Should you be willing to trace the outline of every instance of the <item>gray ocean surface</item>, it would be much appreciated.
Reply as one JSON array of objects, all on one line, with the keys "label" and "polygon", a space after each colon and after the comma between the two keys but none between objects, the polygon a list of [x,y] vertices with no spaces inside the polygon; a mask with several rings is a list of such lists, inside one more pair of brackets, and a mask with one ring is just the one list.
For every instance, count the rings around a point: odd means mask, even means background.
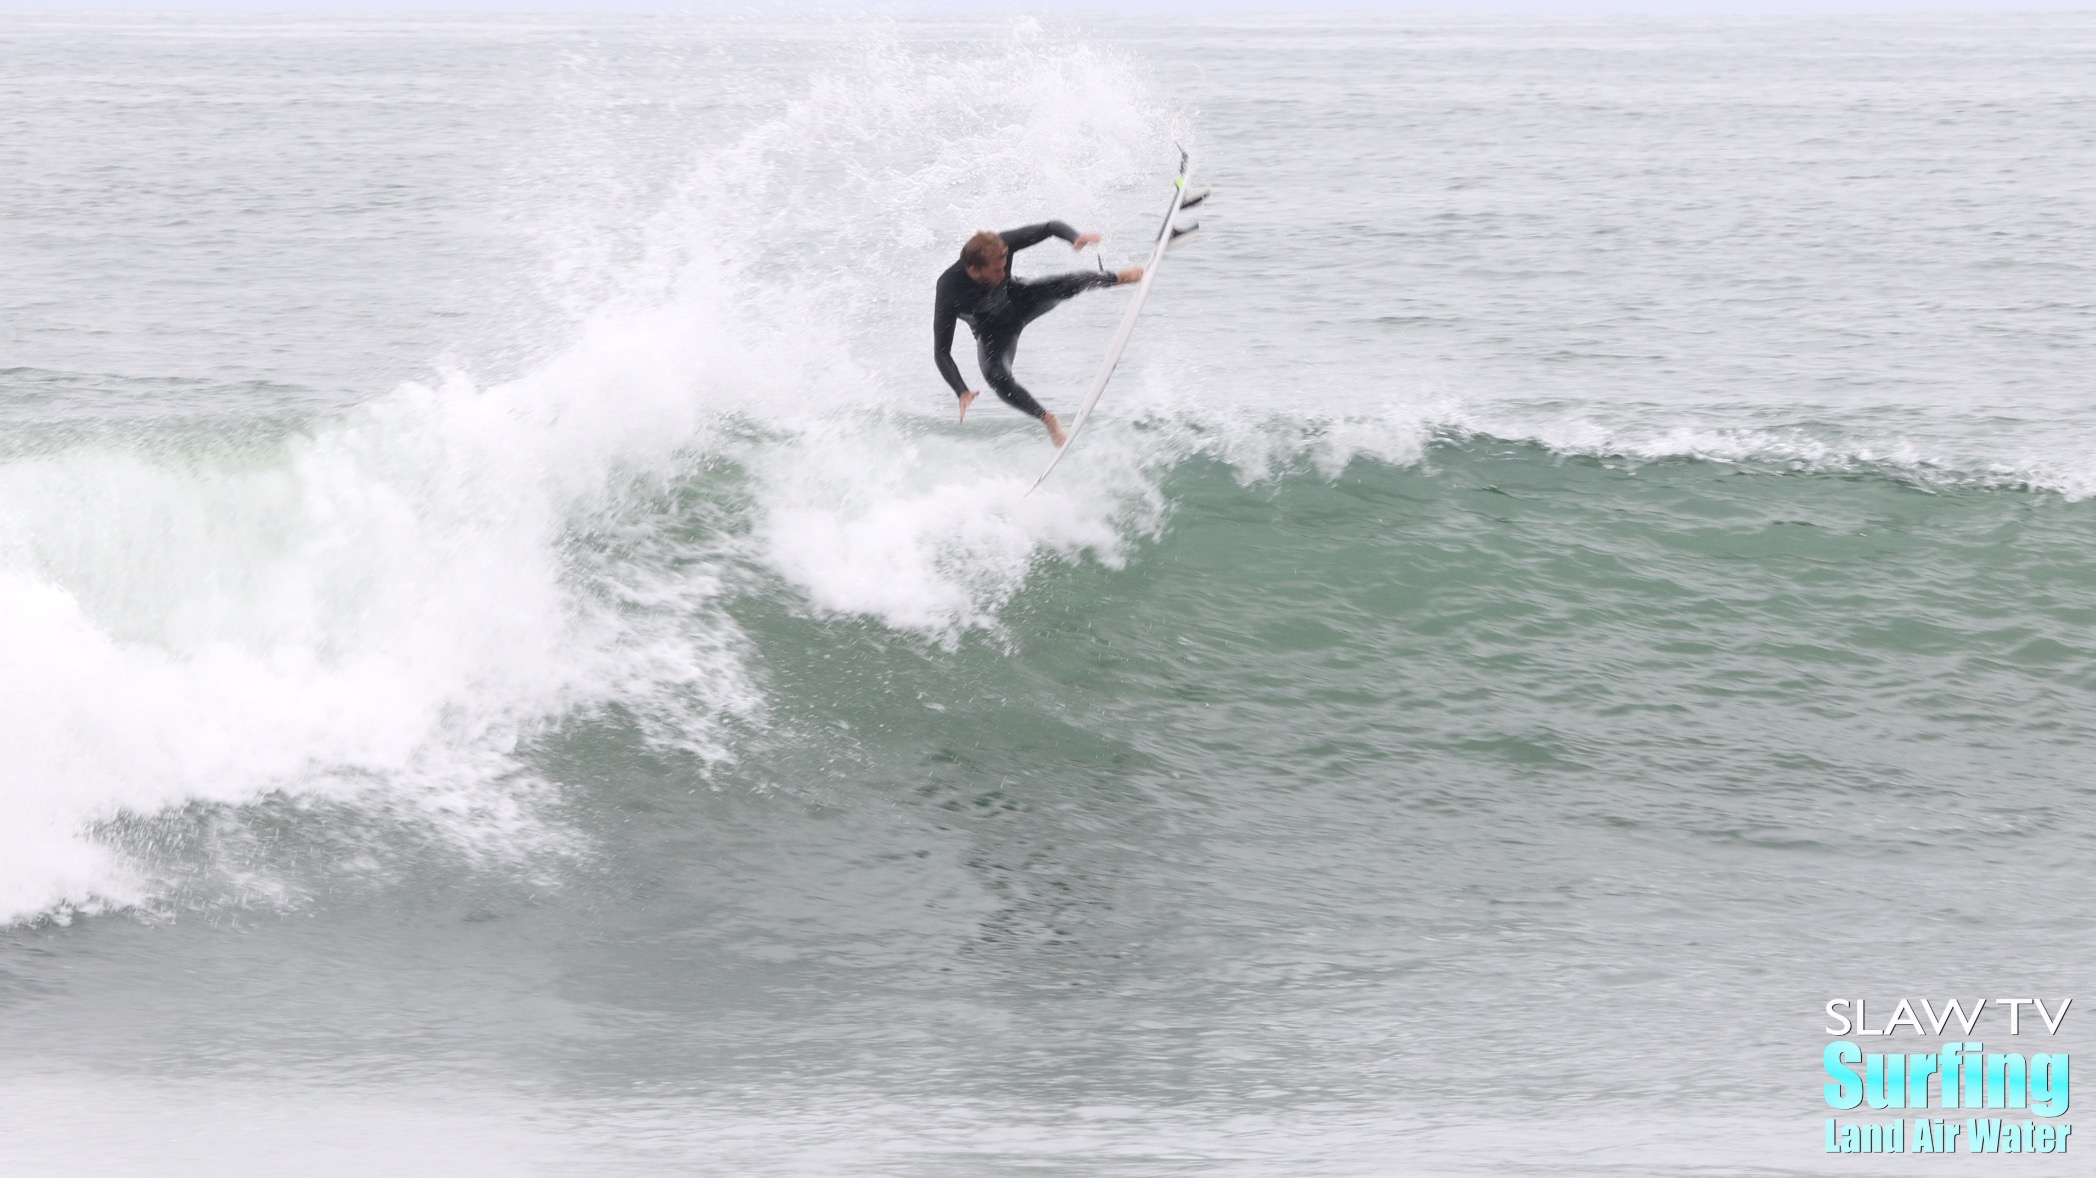
[{"label": "gray ocean surface", "polygon": [[[1912,1162],[1824,1154],[1826,1001],[2068,996],[2096,965],[2096,572],[2096,16],[1758,20],[272,20],[0,18],[0,1173],[30,1175],[1754,1175],[1912,1172]],[[1056,217],[1105,233],[1108,265],[1140,258],[1168,192],[1178,142],[1214,190],[1195,243],[1171,255],[1100,415],[1040,494],[1023,495],[1048,453],[1035,425],[986,397],[962,426],[926,352],[932,281],[968,232]],[[1090,293],[1029,329],[1017,370],[1050,408],[1074,409],[1126,296]],[[1051,241],[1018,257],[1022,277],[1094,264]],[[2089,1014],[2000,1048],[2072,1051]],[[1999,1158],[1929,1158],[1931,1174],[1999,1174]]]}]

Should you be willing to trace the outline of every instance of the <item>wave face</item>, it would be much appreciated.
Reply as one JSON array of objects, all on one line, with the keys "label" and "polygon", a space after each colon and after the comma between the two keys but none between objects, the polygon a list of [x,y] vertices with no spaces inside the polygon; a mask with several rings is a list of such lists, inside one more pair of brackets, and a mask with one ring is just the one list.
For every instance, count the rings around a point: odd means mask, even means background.
[{"label": "wave face", "polygon": [[[242,1076],[283,1073],[329,1088],[345,1058],[385,1123],[542,1157],[544,1123],[630,1128],[592,1167],[731,1156],[743,1172],[909,1169],[933,1139],[1096,1173],[1173,1150],[1229,1173],[1364,1173],[1402,1145],[1430,1172],[1477,1172],[1475,1108],[1535,1111],[1498,1160],[1548,1166],[1575,1139],[1678,1173],[1682,1155],[1609,1127],[1664,1105],[1684,1133],[1738,1123],[1737,1162],[1787,1157],[1798,1038],[1711,1039],[1705,998],[1765,1027],[1868,983],[1966,993],[1943,938],[2030,964],[2001,986],[2066,985],[2078,960],[2022,902],[2085,906],[2092,660],[2088,252],[2096,231],[2082,18],[1789,24],[1311,20],[1165,24],[14,21],[26,165],[0,171],[13,263],[0,278],[0,928],[0,1000],[27,1012],[0,1055],[49,1063],[67,1105],[152,1109],[159,1078],[106,1090],[82,1065],[133,1058],[140,1035],[243,1108]],[[924,351],[931,281],[970,231],[1056,216],[1108,232],[1109,264],[1137,255],[1180,141],[1216,189],[1199,243],[1174,255],[1098,418],[1041,492],[1039,429],[987,399],[960,425]],[[1053,407],[1073,404],[1121,306],[1100,291],[1030,328],[1019,373]],[[544,1092],[433,1122],[402,1089],[452,1091]],[[310,979],[239,1006],[215,982],[233,968]],[[68,990],[68,954],[107,945],[103,989]],[[1475,1003],[1522,1014],[1519,1040],[1464,1021]],[[1022,275],[1092,264],[1050,243],[1022,257]],[[1897,894],[1921,916],[1850,923]],[[956,1174],[988,1155],[931,1151]]]}]

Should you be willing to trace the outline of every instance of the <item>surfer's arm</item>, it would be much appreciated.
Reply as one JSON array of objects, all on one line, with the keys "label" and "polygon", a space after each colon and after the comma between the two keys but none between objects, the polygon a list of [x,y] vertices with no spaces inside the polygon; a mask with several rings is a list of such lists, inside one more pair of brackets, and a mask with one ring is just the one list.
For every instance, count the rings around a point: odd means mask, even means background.
[{"label": "surfer's arm", "polygon": [[1077,245],[1082,244],[1079,234],[1073,227],[1056,219],[999,233],[1009,250],[1016,251],[1030,247],[1052,236]]},{"label": "surfer's arm", "polygon": [[968,388],[950,354],[955,332],[956,312],[942,297],[935,307],[934,336],[934,360],[939,372],[957,395],[964,394]]}]

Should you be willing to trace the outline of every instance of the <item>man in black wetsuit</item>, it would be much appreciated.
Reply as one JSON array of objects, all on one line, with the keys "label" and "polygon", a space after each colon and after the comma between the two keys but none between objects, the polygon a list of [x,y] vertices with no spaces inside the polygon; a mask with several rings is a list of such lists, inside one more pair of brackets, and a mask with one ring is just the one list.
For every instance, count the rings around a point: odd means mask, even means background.
[{"label": "man in black wetsuit", "polygon": [[934,325],[934,352],[937,368],[958,396],[961,421],[980,391],[968,388],[950,354],[956,318],[968,322],[977,340],[977,361],[986,382],[1008,404],[1042,421],[1056,447],[1067,438],[1057,418],[1046,410],[1013,378],[1011,367],[1019,337],[1026,324],[1084,289],[1140,281],[1143,268],[1134,266],[1115,273],[1080,271],[1030,283],[1011,278],[1008,271],[1009,255],[1053,236],[1070,242],[1074,251],[1100,240],[1097,234],[1080,235],[1065,222],[1051,221],[999,233],[981,230],[968,240],[959,260],[938,278]]}]

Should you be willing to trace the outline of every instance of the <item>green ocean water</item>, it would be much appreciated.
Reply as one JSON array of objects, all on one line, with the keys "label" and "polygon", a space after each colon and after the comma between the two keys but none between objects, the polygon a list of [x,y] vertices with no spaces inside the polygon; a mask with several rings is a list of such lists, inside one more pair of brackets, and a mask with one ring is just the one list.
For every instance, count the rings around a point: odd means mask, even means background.
[{"label": "green ocean water", "polygon": [[[9,230],[0,406],[0,1092],[17,1115],[0,1167],[27,1173],[980,1174],[1899,1174],[1901,1162],[1821,1153],[1826,1001],[2068,995],[2087,971],[2092,703],[2087,274],[2086,19],[1833,22],[1266,21],[1162,23],[11,22]],[[922,350],[929,288],[956,231],[1059,213],[1090,227],[1142,215],[1174,138],[1191,138],[1217,191],[1200,246],[1175,254],[1099,421],[1038,496],[1039,433],[986,401],[959,426]],[[1120,308],[1099,294],[1030,330],[1020,372],[1053,405],[1072,399]],[[2057,1036],[1988,1043],[2072,1051],[2079,1015]]]}]

